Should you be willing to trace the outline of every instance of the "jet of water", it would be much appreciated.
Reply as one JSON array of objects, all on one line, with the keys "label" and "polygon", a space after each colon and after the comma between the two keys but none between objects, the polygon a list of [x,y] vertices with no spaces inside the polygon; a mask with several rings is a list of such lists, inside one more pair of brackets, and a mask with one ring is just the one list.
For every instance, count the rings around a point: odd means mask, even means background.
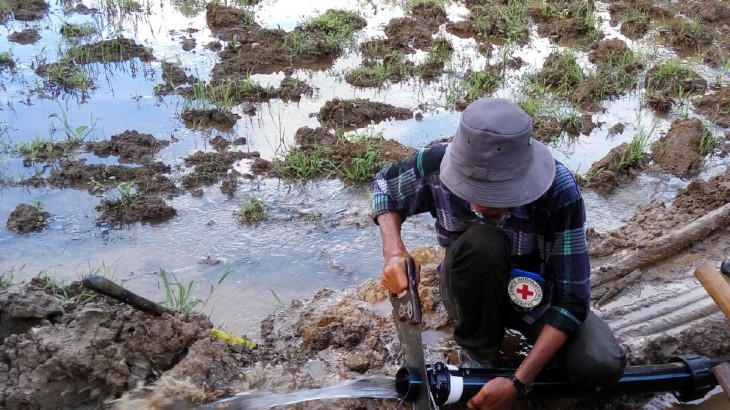
[{"label": "jet of water", "polygon": [[394,399],[399,397],[395,389],[395,377],[378,375],[379,376],[368,376],[346,381],[340,384],[324,388],[298,391],[289,393],[275,394],[263,392],[249,393],[250,392],[240,393],[233,397],[214,402],[199,408],[199,410],[226,410],[267,409],[277,406],[285,405],[314,400],[332,399],[365,398]]}]

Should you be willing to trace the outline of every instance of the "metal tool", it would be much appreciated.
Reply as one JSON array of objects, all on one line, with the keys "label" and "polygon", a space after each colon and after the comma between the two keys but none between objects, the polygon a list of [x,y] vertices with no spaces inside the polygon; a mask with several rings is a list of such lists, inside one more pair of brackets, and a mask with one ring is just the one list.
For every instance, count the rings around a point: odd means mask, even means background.
[{"label": "metal tool", "polygon": [[398,335],[405,359],[405,367],[409,369],[409,383],[413,389],[411,398],[414,410],[432,410],[432,401],[429,386],[426,377],[426,368],[421,335],[421,304],[418,292],[418,284],[416,276],[415,262],[410,256],[406,262],[407,286],[406,291],[399,296],[391,292],[390,297],[393,308],[393,314]]}]

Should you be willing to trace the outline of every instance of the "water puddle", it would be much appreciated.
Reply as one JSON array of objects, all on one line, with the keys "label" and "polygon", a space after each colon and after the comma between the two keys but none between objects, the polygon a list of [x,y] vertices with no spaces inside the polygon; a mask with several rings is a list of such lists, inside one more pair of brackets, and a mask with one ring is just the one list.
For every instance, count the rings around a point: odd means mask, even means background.
[{"label": "water puddle", "polygon": [[356,398],[391,399],[397,399],[398,395],[395,389],[395,378],[387,376],[370,376],[346,381],[334,386],[318,389],[307,390],[281,394],[273,393],[245,393],[198,408],[202,410],[225,410],[266,409],[315,400],[324,400]]},{"label": "water puddle", "polygon": [[[255,104],[255,113],[247,114],[241,106],[232,110],[241,117],[230,131],[188,128],[180,118],[185,99],[179,95],[156,95],[153,88],[162,82],[162,62],[174,62],[202,81],[208,81],[220,56],[204,46],[217,39],[206,24],[205,2],[144,2],[140,11],[126,13],[101,0],[84,1],[85,6],[103,11],[89,15],[68,12],[68,1],[50,1],[51,10],[45,19],[33,22],[10,20],[1,26],[0,53],[11,51],[16,69],[0,71],[0,222],[4,222],[17,204],[39,202],[52,214],[48,230],[20,236],[0,226],[0,273],[11,274],[16,283],[44,273],[68,282],[92,272],[106,274],[134,292],[156,301],[164,298],[157,273],[163,268],[182,281],[193,281],[200,300],[228,268],[232,272],[201,309],[208,313],[216,326],[257,339],[261,319],[297,299],[309,298],[322,288],[341,289],[379,276],[383,261],[378,229],[369,217],[369,186],[356,187],[332,180],[290,185],[269,177],[246,180],[234,195],[223,195],[217,185],[203,189],[203,196],[183,195],[166,200],[179,214],[163,224],[135,224],[118,230],[95,224],[100,197],[84,188],[62,189],[19,187],[12,183],[36,174],[47,175],[51,170],[44,166],[25,167],[17,154],[17,147],[38,137],[61,141],[69,134],[83,133],[87,141],[99,141],[131,129],[171,142],[156,158],[173,168],[173,177],[178,183],[184,172],[184,158],[196,151],[211,151],[210,139],[220,134],[228,139],[246,137],[246,151],[258,151],[264,159],[273,159],[295,144],[294,133],[301,127],[319,127],[316,115],[325,102],[337,97],[371,99],[410,109],[423,117],[399,121],[383,121],[355,131],[391,139],[416,149],[454,132],[461,113],[444,103],[456,80],[468,70],[482,70],[485,64],[499,62],[504,45],[496,44],[491,58],[478,53],[476,41],[449,35],[442,26],[439,35],[447,36],[454,44],[454,58],[437,82],[405,81],[378,89],[354,87],[342,79],[347,71],[362,64],[363,56],[356,48],[337,58],[331,66],[292,70],[292,76],[310,83],[316,92],[294,103],[277,99]],[[645,107],[645,96],[638,90],[603,104],[603,109],[589,115],[597,127],[587,134],[550,143],[553,155],[577,173],[584,173],[609,150],[650,129],[655,138],[668,130],[677,110],[659,116]],[[137,59],[113,64],[87,63],[81,68],[95,85],[87,91],[52,90],[34,70],[40,63],[57,61],[69,46],[58,30],[66,22],[92,25],[101,29],[91,40],[123,36],[151,48],[157,60],[146,63]],[[292,31],[296,25],[331,8],[357,10],[369,24],[357,34],[357,42],[382,36],[389,20],[406,15],[403,1],[324,0],[313,4],[296,0],[264,0],[253,6],[256,21],[264,27]],[[604,232],[619,227],[641,206],[654,199],[669,201],[688,181],[664,175],[642,176],[608,196],[585,192],[589,228]],[[311,400],[344,397],[394,398],[392,378],[366,378],[311,392],[238,396],[233,402],[252,409]],[[522,79],[540,67],[550,52],[567,49],[537,35],[533,26],[529,44],[515,48],[510,55],[521,58],[526,65],[509,73],[493,96],[520,98]],[[631,41],[620,33],[618,26],[610,26],[607,2],[596,2],[600,28],[607,38],[622,38],[631,49],[660,58],[685,58],[708,82],[720,74],[703,66],[696,56],[682,56],[649,40]],[[407,248],[436,245],[432,218],[427,215],[408,219],[403,228]],[[240,225],[232,213],[242,202],[255,194],[267,205],[268,220],[252,226]],[[35,28],[42,38],[36,43],[21,46],[8,40],[9,33]],[[278,86],[286,75],[280,72],[251,76],[263,86]],[[463,20],[469,12],[464,5],[452,3],[445,7],[451,21]],[[90,164],[121,165],[115,157],[100,158],[90,153],[78,156]],[[709,159],[703,178],[726,167],[726,159]],[[619,122],[626,125],[624,132],[613,136],[608,129]],[[577,52],[579,61],[591,68],[586,50]],[[384,316],[391,315],[388,303],[373,307]],[[234,167],[244,174],[251,163],[243,160]],[[433,343],[442,337],[438,331],[423,336]],[[181,48],[185,40],[195,40],[190,52]],[[425,56],[416,52],[407,58],[417,62]],[[627,314],[625,321],[639,321],[638,314]]]}]

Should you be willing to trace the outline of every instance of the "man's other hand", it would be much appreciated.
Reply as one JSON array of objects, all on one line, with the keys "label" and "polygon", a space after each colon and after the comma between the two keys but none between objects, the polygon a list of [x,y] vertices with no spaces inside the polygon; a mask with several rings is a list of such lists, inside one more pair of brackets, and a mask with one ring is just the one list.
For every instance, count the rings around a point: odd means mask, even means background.
[{"label": "man's other hand", "polygon": [[508,410],[516,400],[518,396],[517,390],[510,380],[504,377],[497,377],[492,379],[483,386],[478,393],[469,400],[466,407],[470,409],[487,410]]}]

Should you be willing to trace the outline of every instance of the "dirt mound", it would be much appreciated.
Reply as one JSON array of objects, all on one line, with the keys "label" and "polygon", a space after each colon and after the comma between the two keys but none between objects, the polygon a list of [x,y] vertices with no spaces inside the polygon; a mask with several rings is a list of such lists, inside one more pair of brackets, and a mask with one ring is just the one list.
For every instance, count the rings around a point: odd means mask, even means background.
[{"label": "dirt mound", "polygon": [[96,296],[89,303],[81,304],[83,292],[77,284],[63,290],[67,301],[63,304],[49,292],[52,286],[39,279],[25,285],[14,285],[0,293],[0,334],[8,335],[0,346],[0,379],[0,408],[76,408],[101,404],[105,400],[119,397],[125,392],[158,380],[162,374],[183,362],[196,341],[207,338],[212,325],[206,317],[196,314],[184,314],[153,316],[143,313],[104,297]]},{"label": "dirt mound", "polygon": [[317,118],[323,125],[337,129],[353,129],[365,126],[373,122],[377,123],[392,118],[400,120],[408,119],[413,117],[413,112],[409,109],[397,107],[386,103],[371,101],[366,99],[344,100],[336,98],[326,102],[319,112]]}]

